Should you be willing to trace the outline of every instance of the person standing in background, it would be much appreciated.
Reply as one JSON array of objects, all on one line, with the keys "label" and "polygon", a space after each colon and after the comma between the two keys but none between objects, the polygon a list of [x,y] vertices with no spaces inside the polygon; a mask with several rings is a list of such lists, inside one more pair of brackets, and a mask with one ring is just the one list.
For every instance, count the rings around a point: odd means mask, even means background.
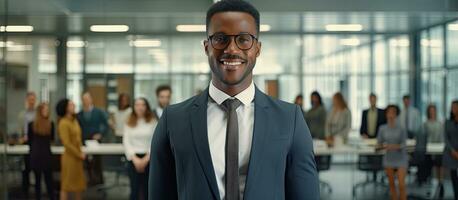
[{"label": "person standing in background", "polygon": [[112,123],[113,121],[114,132],[116,137],[116,141],[118,142],[122,141],[122,139],[124,132],[124,127],[132,111],[131,107],[130,106],[130,97],[125,93],[121,93],[118,98],[118,105],[117,109],[114,113]]},{"label": "person standing in background", "polygon": [[166,85],[160,85],[156,90],[156,95],[158,102],[158,107],[153,110],[153,112],[156,118],[159,119],[162,115],[163,111],[166,107],[170,105],[171,100],[172,90],[170,86]]},{"label": "person standing in background", "polygon": [[[378,133],[379,127],[384,124],[386,124],[386,118],[384,109],[377,108],[377,96],[372,92],[369,96],[370,107],[362,112],[362,118],[360,130],[360,134],[362,138],[376,138]],[[381,162],[382,157],[379,155],[359,155],[359,159],[363,159],[375,165]],[[372,175],[375,182],[377,179],[377,170],[374,170]]]},{"label": "person standing in background", "polygon": [[422,142],[426,142],[424,141],[418,141],[422,137],[419,137],[419,133],[421,125],[421,116],[419,110],[411,105],[411,100],[409,95],[405,95],[404,97],[403,95],[403,102],[404,108],[401,112],[399,118],[399,122],[402,128],[406,129],[409,138],[412,139],[417,139],[417,143]]},{"label": "person standing in background", "polygon": [[50,119],[49,105],[46,103],[41,103],[37,108],[35,120],[28,124],[28,141],[30,148],[29,152],[30,154],[30,166],[33,171],[35,175],[35,199],[40,200],[41,198],[41,178],[43,174],[46,186],[48,195],[51,200],[55,199],[54,194],[52,172],[52,155],[50,147],[51,143],[54,138],[54,123]]},{"label": "person standing in background", "polygon": [[312,108],[308,111],[305,113],[305,117],[306,121],[311,133],[312,137],[312,138],[317,139],[324,140],[325,138],[326,113],[326,109],[324,107],[321,96],[317,91],[313,91],[310,97],[311,99]]},{"label": "person standing in background", "polygon": [[[431,104],[426,108],[427,120],[423,124],[422,129],[423,133],[421,133],[427,137],[427,143],[443,143],[443,124],[437,118],[437,110],[435,105]],[[428,156],[427,160],[428,161],[424,163],[425,169],[429,177],[432,167],[434,167],[436,172],[437,179],[439,184],[439,195],[442,199],[444,193],[443,182],[442,156],[443,155],[434,155],[432,156]]]},{"label": "person standing in background", "polygon": [[454,194],[454,200],[458,200],[458,177],[457,173],[458,165],[458,99],[452,102],[451,110],[450,119],[445,122],[444,131],[444,136],[445,146],[443,156],[443,166],[450,170],[450,174],[452,182]]},{"label": "person standing in background", "polygon": [[58,133],[61,141],[64,147],[64,152],[61,157],[61,185],[60,200],[65,200],[69,199],[69,193],[74,193],[74,199],[78,200],[82,199],[81,193],[86,189],[86,181],[84,173],[83,161],[85,160],[86,156],[82,151],[82,134],[80,126],[75,116],[75,106],[73,102],[67,99],[60,100],[56,107],[56,112],[59,118],[58,123]]},{"label": "person standing in background", "polygon": [[304,95],[300,94],[296,96],[294,102],[294,104],[298,105],[301,109],[301,110],[303,114],[305,119],[305,111],[303,109],[303,96]]},{"label": "person standing in background", "polygon": [[[33,121],[36,115],[35,105],[36,103],[36,96],[35,92],[31,91],[27,92],[25,100],[25,110],[19,112],[18,119],[18,131],[17,129],[19,140],[19,144],[27,143],[28,139],[27,132],[28,134],[28,127],[29,123]],[[24,168],[22,172],[22,190],[24,195],[28,196],[29,192],[30,182],[30,171],[31,173],[30,164],[30,157],[28,154],[23,157],[24,164]]]},{"label": "person standing in background", "polygon": [[157,124],[157,118],[155,118],[149,104],[145,98],[137,98],[135,102],[133,111],[130,115],[124,129],[123,144],[125,148],[125,154],[128,161],[128,171],[130,182],[130,187],[131,191],[130,198],[131,200],[148,199],[148,184],[149,170],[150,152],[151,142],[155,128]]},{"label": "person standing in background", "polygon": [[[407,136],[406,130],[396,123],[396,119],[399,114],[399,108],[394,105],[390,105],[385,109],[387,121],[387,124],[380,126],[377,137],[377,149],[386,151],[383,158],[383,165],[389,181],[390,195],[392,200],[407,200],[405,182],[406,170],[408,166],[408,156],[406,148],[406,144]],[[398,197],[395,182],[395,176],[397,175],[399,191],[399,195]]]},{"label": "person standing in background", "polygon": [[[105,134],[109,127],[108,122],[107,115],[101,110],[95,107],[93,104],[92,96],[89,92],[85,92],[82,97],[83,106],[83,110],[78,113],[77,118],[82,130],[83,142],[87,140],[96,140],[101,143],[104,134]],[[104,183],[101,158],[100,156],[91,156],[86,161],[89,178],[89,185],[98,185]]]},{"label": "person standing in background", "polygon": [[363,111],[362,116],[362,120],[360,129],[360,133],[363,138],[376,138],[377,136],[378,130],[380,126],[386,123],[386,119],[384,110],[379,108],[377,108],[377,97],[375,94],[371,93],[369,96],[370,108]]},{"label": "person standing in background", "polygon": [[325,131],[327,140],[331,146],[344,144],[347,142],[349,133],[351,129],[351,119],[352,121],[351,113],[347,106],[347,104],[342,94],[339,92],[333,96],[333,108],[326,121]]},{"label": "person standing in background", "polygon": [[403,96],[403,101],[404,109],[400,112],[399,120],[400,126],[406,130],[408,135],[408,139],[415,139],[416,142],[414,151],[412,154],[411,164],[418,167],[418,171],[416,173],[416,180],[415,180],[418,185],[421,185],[426,182],[428,175],[427,171],[427,167],[425,168],[426,157],[426,153],[427,137],[421,130],[420,132],[421,126],[421,115],[418,109],[411,105],[411,100],[409,95]]}]

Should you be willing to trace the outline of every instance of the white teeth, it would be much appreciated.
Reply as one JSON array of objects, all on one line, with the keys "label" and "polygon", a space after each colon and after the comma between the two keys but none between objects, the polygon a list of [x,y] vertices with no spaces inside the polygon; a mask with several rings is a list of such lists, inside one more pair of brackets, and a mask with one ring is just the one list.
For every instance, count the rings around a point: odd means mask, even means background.
[{"label": "white teeth", "polygon": [[241,62],[228,62],[224,61],[223,64],[226,65],[240,65],[243,63]]}]

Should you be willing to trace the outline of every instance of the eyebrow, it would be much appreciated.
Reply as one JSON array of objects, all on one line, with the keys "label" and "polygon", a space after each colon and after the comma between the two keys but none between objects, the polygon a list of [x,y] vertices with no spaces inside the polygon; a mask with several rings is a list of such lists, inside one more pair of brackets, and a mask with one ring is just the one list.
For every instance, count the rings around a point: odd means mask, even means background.
[{"label": "eyebrow", "polygon": [[[257,34],[253,34],[248,32],[240,32],[237,34],[234,35],[245,34],[250,34],[256,36],[257,36]],[[216,32],[211,35],[222,34],[229,35],[231,34],[227,34],[223,32]]]}]

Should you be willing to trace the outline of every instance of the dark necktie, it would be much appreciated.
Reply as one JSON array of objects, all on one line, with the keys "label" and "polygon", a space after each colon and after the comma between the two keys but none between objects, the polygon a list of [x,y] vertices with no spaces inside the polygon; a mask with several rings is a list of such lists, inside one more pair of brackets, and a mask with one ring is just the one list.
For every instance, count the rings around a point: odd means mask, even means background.
[{"label": "dark necktie", "polygon": [[225,111],[227,115],[227,124],[226,147],[226,171],[225,175],[226,179],[226,188],[225,186],[226,194],[226,200],[239,200],[239,177],[238,154],[238,144],[239,140],[238,133],[238,120],[236,110],[241,104],[240,100],[234,99],[227,99],[222,103],[222,107]]}]

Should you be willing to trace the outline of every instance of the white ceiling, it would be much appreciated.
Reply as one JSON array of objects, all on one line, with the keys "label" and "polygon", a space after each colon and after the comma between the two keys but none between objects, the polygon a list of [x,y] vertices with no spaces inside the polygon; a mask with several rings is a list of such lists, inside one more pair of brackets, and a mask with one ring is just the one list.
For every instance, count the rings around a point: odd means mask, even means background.
[{"label": "white ceiling", "polygon": [[[0,0],[0,14],[8,15],[8,25],[34,25],[34,32],[39,33],[67,34],[72,33],[88,33],[90,24],[124,24],[129,25],[131,34],[138,33],[158,33],[165,34],[176,33],[175,28],[177,24],[205,24],[205,11],[213,1],[209,0],[154,0],[79,0]],[[270,24],[272,32],[277,33],[324,33],[326,24],[362,24],[364,33],[406,33],[451,20],[458,19],[457,5],[456,0],[372,0],[370,2],[361,0],[346,0],[347,4],[352,4],[353,11],[347,6],[341,4],[342,0],[292,0],[282,1],[264,0],[252,0],[251,2],[258,7],[261,12],[261,24]],[[8,10],[5,9],[5,1],[8,3]]]}]

